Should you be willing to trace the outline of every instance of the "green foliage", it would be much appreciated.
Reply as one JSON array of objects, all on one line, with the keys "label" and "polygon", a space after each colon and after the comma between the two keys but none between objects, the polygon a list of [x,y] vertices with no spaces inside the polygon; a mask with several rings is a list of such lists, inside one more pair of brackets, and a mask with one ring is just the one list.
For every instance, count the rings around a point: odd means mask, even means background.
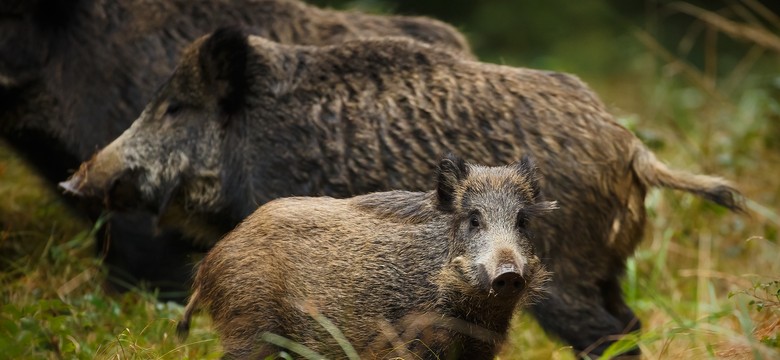
[{"label": "green foliage", "polygon": [[[175,323],[183,314],[182,306],[175,304],[157,302],[153,293],[136,291],[121,295],[105,293],[101,285],[105,279],[99,260],[92,256],[92,246],[95,229],[99,227],[99,222],[91,230],[77,233],[69,240],[60,242],[52,237],[47,240],[46,245],[15,259],[6,258],[6,269],[0,275],[0,359],[69,359],[124,358],[141,359],[156,358],[175,359],[188,358],[199,359],[218,358],[220,354],[217,338],[210,330],[196,329],[185,344],[178,343],[175,338]],[[7,238],[17,240],[30,238],[11,233]]]},{"label": "green foliage", "polygon": [[[750,312],[765,313],[769,313],[770,318],[774,315],[776,317],[780,316],[780,280],[776,280],[765,282],[756,282],[752,287],[729,293],[729,298],[741,296],[747,298],[747,307]],[[767,347],[780,350],[780,326],[776,326],[775,328],[765,332],[758,337],[759,342]]]},{"label": "green foliage", "polygon": [[759,312],[765,308],[769,308],[780,312],[780,280],[774,280],[776,281],[762,282],[757,282],[751,288],[729,293],[729,298],[730,298],[738,294],[744,294],[752,298],[748,303],[749,306]]},{"label": "green foliage", "polygon": [[[148,295],[133,293],[116,298],[95,292],[65,300],[55,299],[30,300],[24,304],[8,304],[3,307],[0,316],[0,348],[4,349],[1,356],[10,359],[37,358],[73,358],[84,359],[121,357],[142,359],[151,358],[218,358],[217,342],[213,334],[198,334],[197,340],[190,339],[187,344],[178,344],[175,340],[175,320],[181,316],[181,306],[157,303]],[[199,348],[196,356],[189,353],[192,346]]]}]

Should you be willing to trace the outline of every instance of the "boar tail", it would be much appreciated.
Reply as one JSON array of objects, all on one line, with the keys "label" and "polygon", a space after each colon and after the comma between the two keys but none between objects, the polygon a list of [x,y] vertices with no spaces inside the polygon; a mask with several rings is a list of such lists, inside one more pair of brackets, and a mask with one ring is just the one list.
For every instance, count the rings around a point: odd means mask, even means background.
[{"label": "boar tail", "polygon": [[184,315],[181,321],[177,325],[176,331],[178,339],[183,342],[188,337],[190,328],[190,321],[192,316],[194,312],[197,308],[199,301],[199,290],[195,289],[192,294],[187,305],[186,304]]},{"label": "boar tail", "polygon": [[648,187],[663,187],[681,190],[695,194],[736,212],[745,212],[744,201],[742,194],[726,180],[713,176],[699,175],[677,170],[671,169],[657,159],[655,155],[643,144],[637,139],[632,164],[635,172],[642,182]]}]

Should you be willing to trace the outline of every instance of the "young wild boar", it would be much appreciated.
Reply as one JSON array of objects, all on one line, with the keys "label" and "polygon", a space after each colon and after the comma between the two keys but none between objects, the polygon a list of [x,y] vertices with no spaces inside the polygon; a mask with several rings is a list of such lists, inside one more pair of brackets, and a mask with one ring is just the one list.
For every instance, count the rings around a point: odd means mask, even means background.
[{"label": "young wild boar", "polygon": [[193,294],[179,329],[186,334],[193,311],[200,306],[206,308],[222,341],[226,358],[264,358],[280,350],[263,342],[264,333],[281,335],[329,358],[345,357],[339,342],[311,315],[321,315],[333,322],[362,358],[492,359],[507,334],[509,323],[516,308],[541,295],[547,273],[531,250],[529,226],[555,207],[555,203],[542,200],[535,167],[528,158],[511,166],[491,167],[472,165],[449,154],[438,165],[436,190],[428,192],[395,191],[374,193],[347,199],[319,198],[282,198],[263,205],[210,251],[198,269]]},{"label": "young wild boar", "polygon": [[225,28],[192,44],[173,74],[134,124],[62,185],[67,190],[84,195],[104,196],[127,207],[140,206],[159,211],[164,221],[212,244],[260,205],[279,197],[302,195],[348,196],[380,190],[425,190],[435,154],[454,150],[469,160],[494,165],[510,162],[530,153],[544,176],[543,193],[558,201],[561,209],[533,224],[535,249],[554,275],[549,299],[531,309],[544,328],[580,350],[601,353],[618,334],[639,329],[639,322],[623,300],[618,280],[642,235],[645,222],[644,198],[649,187],[661,186],[695,193],[732,209],[740,208],[738,192],[721,179],[669,170],[635,136],[617,123],[587,86],[572,75],[472,62],[423,44],[402,39],[364,39],[322,48],[282,45]]},{"label": "young wild boar", "polygon": [[[146,1],[126,0],[99,1],[5,0],[0,2],[0,138],[28,160],[52,184],[62,180],[95,152],[122,133],[129,126],[173,68],[183,48],[197,38],[227,24],[242,26],[250,32],[279,42],[314,45],[333,44],[360,37],[393,35],[412,38],[425,42],[439,44],[470,57],[467,43],[459,32],[447,24],[423,17],[383,16],[320,9],[295,0],[150,0]],[[166,232],[154,237],[153,216],[143,213],[112,214],[99,248],[106,253],[111,278],[122,276],[121,283],[143,279],[158,283],[165,280],[180,284],[190,275],[189,262],[184,256],[193,250],[174,233]],[[101,202],[88,206],[78,205],[95,220],[104,209]]]}]

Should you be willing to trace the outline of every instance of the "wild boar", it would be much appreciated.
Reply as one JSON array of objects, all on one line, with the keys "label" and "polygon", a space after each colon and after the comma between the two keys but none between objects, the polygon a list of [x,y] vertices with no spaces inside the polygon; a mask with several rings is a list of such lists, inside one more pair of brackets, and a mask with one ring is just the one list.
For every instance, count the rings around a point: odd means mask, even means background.
[{"label": "wild boar", "polygon": [[248,37],[234,29],[222,29],[193,43],[175,71],[133,125],[61,185],[70,192],[107,198],[128,207],[139,206],[161,211],[161,220],[209,243],[213,243],[261,205],[278,197],[305,195],[347,196],[389,189],[425,190],[435,155],[453,150],[469,160],[494,165],[513,161],[528,153],[536,159],[544,180],[541,186],[547,196],[558,201],[561,209],[532,225],[535,249],[553,275],[550,298],[531,310],[543,327],[580,350],[600,354],[617,334],[640,329],[639,322],[624,301],[619,284],[627,257],[631,256],[645,229],[644,196],[650,187],[660,186],[692,192],[734,210],[741,208],[739,192],[722,179],[668,169],[629,131],[617,123],[594,93],[576,77],[566,74],[473,62],[434,47],[402,39],[362,39],[322,48],[277,44],[258,37]]},{"label": "wild boar", "polygon": [[321,316],[329,320],[362,358],[492,359],[506,336],[514,310],[541,295],[548,275],[531,249],[529,225],[554,209],[556,203],[542,199],[537,172],[530,158],[509,166],[487,167],[469,164],[451,154],[439,162],[434,191],[425,192],[389,191],[342,199],[323,197],[280,198],[263,205],[214,247],[202,261],[195,278],[193,294],[178,330],[186,335],[194,309],[205,307],[213,319],[227,358],[264,358],[280,350],[261,341],[267,332],[299,343],[327,358],[345,357],[341,345],[315,318]]},{"label": "wild boar", "polygon": [[[12,0],[0,2],[0,138],[31,163],[52,185],[66,177],[97,150],[121,134],[149,101],[154,91],[171,72],[182,49],[197,38],[222,26],[231,24],[244,27],[248,32],[280,42],[313,45],[332,44],[353,38],[384,35],[405,36],[425,42],[436,43],[467,56],[471,56],[465,38],[450,25],[424,17],[384,16],[320,9],[295,0],[207,0],[95,1]],[[100,242],[99,251],[104,254],[112,279],[119,277],[118,285],[143,279],[158,285],[168,285],[162,291],[173,290],[190,276],[188,255],[192,250],[191,242],[179,240],[180,235],[169,231],[154,236],[154,219],[151,214],[137,212],[112,215]],[[85,204],[73,204],[95,220],[105,209],[100,202]]]}]

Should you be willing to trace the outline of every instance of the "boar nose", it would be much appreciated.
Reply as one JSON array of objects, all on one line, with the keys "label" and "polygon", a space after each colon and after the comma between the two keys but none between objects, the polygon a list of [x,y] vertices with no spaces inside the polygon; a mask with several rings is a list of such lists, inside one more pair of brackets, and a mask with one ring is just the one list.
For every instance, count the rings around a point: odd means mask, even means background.
[{"label": "boar nose", "polygon": [[83,195],[81,189],[82,177],[74,174],[71,178],[66,181],[61,182],[57,185],[66,192],[79,196]]},{"label": "boar nose", "polygon": [[79,196],[99,196],[106,192],[125,169],[125,163],[118,150],[117,139],[105,148],[92,157],[89,161],[82,163],[78,170],[66,181],[59,183],[59,187],[66,192]]},{"label": "boar nose", "polygon": [[499,296],[505,296],[520,293],[525,287],[526,283],[520,271],[515,264],[500,264],[495,274],[496,274],[491,283],[492,290]]}]

